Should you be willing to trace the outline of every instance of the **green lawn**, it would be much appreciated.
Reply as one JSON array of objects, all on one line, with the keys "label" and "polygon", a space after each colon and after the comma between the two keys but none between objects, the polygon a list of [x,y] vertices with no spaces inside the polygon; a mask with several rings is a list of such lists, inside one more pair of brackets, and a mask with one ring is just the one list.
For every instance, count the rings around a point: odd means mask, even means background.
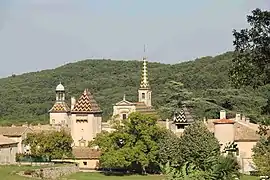
[{"label": "green lawn", "polygon": [[22,177],[18,175],[16,175],[16,172],[23,171],[28,169],[32,169],[37,168],[39,167],[24,166],[18,167],[20,166],[0,166],[0,179],[7,180],[28,180],[28,178]]},{"label": "green lawn", "polygon": [[[106,179],[115,180],[162,180],[165,178],[164,177],[157,175],[141,176],[137,175],[123,176],[107,176],[101,173],[94,173],[80,172],[69,176],[63,179],[70,180],[87,180],[91,179],[92,180],[108,180]],[[16,175],[16,172],[23,171],[29,169],[40,168],[38,167],[24,166],[18,167],[20,166],[0,166],[0,179],[7,180],[28,180],[28,178],[23,177]],[[240,179],[243,180],[257,180],[260,178],[256,177],[248,176],[244,176]]]},{"label": "green lawn", "polygon": [[251,176],[244,176],[240,179],[243,180],[259,180],[259,177]]}]

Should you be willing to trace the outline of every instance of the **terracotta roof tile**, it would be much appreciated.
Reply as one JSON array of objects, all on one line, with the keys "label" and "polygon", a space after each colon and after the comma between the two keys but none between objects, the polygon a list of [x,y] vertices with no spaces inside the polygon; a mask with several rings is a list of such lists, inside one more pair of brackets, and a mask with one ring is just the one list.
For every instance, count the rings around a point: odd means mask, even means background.
[{"label": "terracotta roof tile", "polygon": [[90,92],[87,90],[89,89],[85,89],[83,93],[76,103],[73,109],[72,108],[72,112],[101,112],[101,110],[97,103],[94,99]]},{"label": "terracotta roof tile", "polygon": [[0,135],[9,136],[19,136],[24,135],[22,134],[28,130],[33,131],[33,130],[27,127],[19,126],[21,127],[0,127]]},{"label": "terracotta roof tile", "polygon": [[60,112],[58,113],[65,112],[70,112],[70,109],[68,105],[64,102],[55,102],[54,106],[51,108],[49,112]]},{"label": "terracotta roof tile", "polygon": [[224,118],[225,119],[219,119],[214,121],[213,123],[216,124],[233,124],[236,122],[234,121],[233,120]]},{"label": "terracotta roof tile", "polygon": [[73,148],[72,152],[76,159],[99,159],[99,158],[101,154],[102,153],[98,150],[87,147],[76,147],[78,148]]}]

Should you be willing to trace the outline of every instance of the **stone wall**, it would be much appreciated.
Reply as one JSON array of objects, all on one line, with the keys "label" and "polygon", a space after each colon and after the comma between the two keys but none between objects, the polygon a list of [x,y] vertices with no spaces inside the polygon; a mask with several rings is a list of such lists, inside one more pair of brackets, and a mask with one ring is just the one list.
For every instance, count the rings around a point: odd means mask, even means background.
[{"label": "stone wall", "polygon": [[55,167],[44,168],[40,169],[36,169],[28,171],[20,172],[19,174],[23,176],[30,177],[45,179],[56,179],[62,176],[70,175],[71,174],[75,173],[79,171],[79,167],[74,164],[70,165],[66,165]]}]

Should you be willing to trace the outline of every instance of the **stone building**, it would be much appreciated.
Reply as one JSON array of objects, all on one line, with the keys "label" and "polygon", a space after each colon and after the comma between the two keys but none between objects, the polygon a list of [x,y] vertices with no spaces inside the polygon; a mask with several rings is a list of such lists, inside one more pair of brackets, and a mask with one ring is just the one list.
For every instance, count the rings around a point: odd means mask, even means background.
[{"label": "stone building", "polygon": [[2,135],[0,135],[0,164],[15,164],[16,162],[16,153],[18,153],[18,142],[15,141],[9,138]]},{"label": "stone building", "polygon": [[56,88],[55,93],[56,91],[56,100],[53,106],[49,111],[50,117],[50,124],[56,126],[66,126],[70,127],[70,109],[66,102],[65,101],[65,90],[64,86],[60,83]]},{"label": "stone building", "polygon": [[88,89],[86,88],[76,103],[75,97],[71,97],[71,108],[65,101],[65,90],[64,86],[60,83],[56,88],[56,100],[53,106],[49,111],[50,115],[50,124],[56,128],[57,126],[64,127],[68,127],[74,142],[73,146],[76,147],[80,146],[83,147],[88,146],[88,142],[92,140],[96,137],[96,134],[101,132],[102,112],[100,108],[97,103]]},{"label": "stone building", "polygon": [[101,133],[102,117],[102,112],[100,108],[89,91],[88,89],[85,89],[81,96],[75,104],[75,99],[73,102],[71,112],[71,135],[74,141],[74,146],[78,146],[83,147],[88,146],[88,142],[92,140],[96,137],[97,133]]},{"label": "stone building", "polygon": [[237,158],[240,164],[242,173],[248,173],[255,170],[255,166],[252,160],[252,153],[253,155],[252,149],[256,144],[260,137],[257,132],[259,125],[250,122],[249,119],[244,116],[241,117],[241,114],[236,114],[236,118],[228,119],[226,117],[226,111],[222,110],[220,113],[220,119],[208,119],[205,123],[210,131],[214,133],[215,137],[217,138],[220,143],[222,149],[228,144],[234,142],[238,146]]},{"label": "stone building", "polygon": [[35,132],[32,129],[26,126],[14,126],[14,125],[10,127],[0,127],[0,135],[1,135],[17,143],[17,148],[16,148],[18,153],[24,153],[28,151],[29,150],[25,144],[23,142],[24,139],[26,139],[28,133],[30,133]]},{"label": "stone building", "polygon": [[122,120],[127,119],[130,113],[135,112],[139,112],[143,114],[146,114],[157,115],[155,110],[152,105],[152,91],[149,83],[148,76],[147,64],[147,60],[144,56],[143,61],[142,74],[141,79],[140,86],[138,90],[138,102],[131,102],[127,100],[124,94],[123,100],[122,100],[113,105],[113,118],[117,119],[118,120]]}]

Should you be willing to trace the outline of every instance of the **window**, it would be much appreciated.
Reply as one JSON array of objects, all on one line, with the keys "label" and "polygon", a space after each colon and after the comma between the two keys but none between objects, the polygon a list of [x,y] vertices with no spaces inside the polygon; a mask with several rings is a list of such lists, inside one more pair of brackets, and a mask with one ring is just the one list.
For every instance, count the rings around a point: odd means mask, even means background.
[{"label": "window", "polygon": [[177,129],[184,129],[185,127],[185,125],[183,124],[177,124],[176,127],[177,125]]},{"label": "window", "polygon": [[123,120],[127,119],[127,114],[122,114],[122,118]]},{"label": "window", "polygon": [[145,99],[145,93],[142,93],[142,99]]},{"label": "window", "polygon": [[85,166],[87,166],[87,162],[84,161],[83,164]]}]

